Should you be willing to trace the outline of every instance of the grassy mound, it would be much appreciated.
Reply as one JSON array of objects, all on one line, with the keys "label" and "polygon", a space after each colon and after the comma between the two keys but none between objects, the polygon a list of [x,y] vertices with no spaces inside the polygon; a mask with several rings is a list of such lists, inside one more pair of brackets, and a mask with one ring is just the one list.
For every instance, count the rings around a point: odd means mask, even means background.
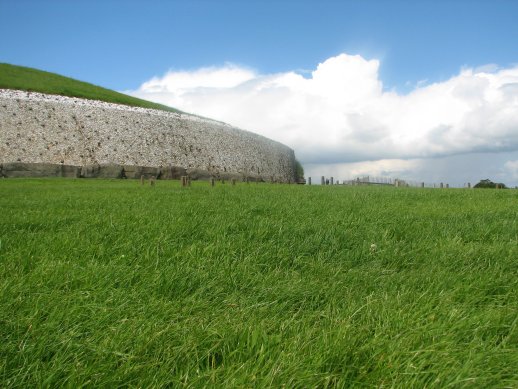
[{"label": "grassy mound", "polygon": [[0,89],[11,89],[38,92],[42,93],[82,98],[132,106],[139,107],[156,109],[173,112],[182,112],[174,108],[140,99],[133,97],[88,83],[80,81],[53,73],[25,67],[2,63],[0,63]]},{"label": "grassy mound", "polygon": [[458,388],[518,387],[518,259],[516,199],[515,191],[434,190],[402,188],[292,186],[260,184],[216,185],[195,182],[191,188],[182,188],[176,181],[160,181],[153,187],[128,180],[5,180],[0,185],[0,387],[244,387],[329,388],[333,387]]}]

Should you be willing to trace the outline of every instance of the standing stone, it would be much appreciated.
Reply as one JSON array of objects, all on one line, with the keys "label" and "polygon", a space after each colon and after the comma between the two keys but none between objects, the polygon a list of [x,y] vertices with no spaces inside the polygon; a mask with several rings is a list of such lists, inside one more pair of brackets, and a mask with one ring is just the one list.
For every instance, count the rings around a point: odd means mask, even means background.
[{"label": "standing stone", "polygon": [[330,185],[333,185],[334,183],[334,179],[332,176],[330,179]]},{"label": "standing stone", "polygon": [[321,176],[321,185],[325,185],[325,177],[323,176]]},{"label": "standing stone", "polygon": [[311,177],[308,177],[308,185],[311,185]]}]

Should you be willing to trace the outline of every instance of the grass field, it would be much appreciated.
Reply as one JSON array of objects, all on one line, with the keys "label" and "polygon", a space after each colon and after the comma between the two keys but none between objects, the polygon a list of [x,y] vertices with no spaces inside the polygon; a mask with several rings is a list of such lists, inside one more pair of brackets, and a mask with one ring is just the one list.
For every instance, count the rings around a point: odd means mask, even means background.
[{"label": "grass field", "polygon": [[210,189],[209,183],[196,183],[190,188],[181,188],[178,182],[160,180],[154,189],[129,180],[5,180],[0,182],[0,387],[252,387],[314,388],[343,387],[517,388],[518,380],[518,192],[514,190],[484,190],[298,186],[262,184],[220,185]]},{"label": "grass field", "polygon": [[174,108],[140,99],[88,83],[80,81],[53,73],[26,67],[18,66],[4,63],[0,63],[0,89],[12,89],[36,92],[95,100],[99,100],[118,104],[163,110],[173,112],[182,112]]}]

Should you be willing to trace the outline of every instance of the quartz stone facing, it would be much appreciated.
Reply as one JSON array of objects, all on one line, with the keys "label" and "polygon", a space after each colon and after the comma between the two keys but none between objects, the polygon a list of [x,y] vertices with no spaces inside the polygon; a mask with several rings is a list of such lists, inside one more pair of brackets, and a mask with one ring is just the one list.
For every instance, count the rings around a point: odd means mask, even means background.
[{"label": "quartz stone facing", "polygon": [[[31,176],[31,171],[35,171],[36,176],[50,175],[88,177],[103,177],[113,175],[130,178],[140,178],[140,173],[148,175],[152,172],[159,178],[177,178],[182,174],[191,175],[193,179],[214,178],[232,178],[284,182],[293,182],[295,177],[295,159],[293,150],[282,144],[256,134],[236,128],[224,123],[191,115],[120,105],[98,101],[28,92],[0,89],[0,175],[6,177],[17,176],[16,172],[25,172],[20,176]],[[51,166],[63,165],[60,169]]]}]

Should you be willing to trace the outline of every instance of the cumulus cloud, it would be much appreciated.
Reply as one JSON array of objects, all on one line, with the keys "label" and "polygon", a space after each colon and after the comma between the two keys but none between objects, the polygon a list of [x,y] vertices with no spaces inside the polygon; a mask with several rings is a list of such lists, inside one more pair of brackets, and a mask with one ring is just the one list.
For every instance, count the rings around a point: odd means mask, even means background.
[{"label": "cumulus cloud", "polygon": [[448,80],[427,85],[420,83],[410,93],[404,94],[385,90],[379,76],[380,62],[375,59],[368,60],[358,55],[342,54],[324,61],[308,74],[303,75],[293,71],[275,74],[261,74],[253,70],[230,64],[191,71],[170,71],[143,84],[137,90],[126,92],[135,96],[169,105],[190,112],[213,118],[261,134],[289,145],[305,165],[325,167],[330,170],[345,166],[358,173],[365,170],[403,173],[416,165],[415,161],[474,153],[498,153],[518,150],[518,67],[503,69],[490,65],[474,69],[465,68]]},{"label": "cumulus cloud", "polygon": [[334,177],[339,180],[350,179],[356,177],[362,177],[369,176],[373,178],[402,178],[409,177],[421,167],[421,160],[382,159],[384,160],[343,163],[334,163],[332,164],[318,163],[305,164],[305,171],[309,176],[318,177],[322,175],[322,172],[326,172],[326,175]]},{"label": "cumulus cloud", "polygon": [[509,175],[515,180],[518,180],[518,160],[514,160],[512,161],[508,161],[504,164],[504,168]]},{"label": "cumulus cloud", "polygon": [[510,160],[510,158],[518,158],[518,152],[504,152],[500,153],[476,153],[453,155],[442,157],[411,159],[396,159],[345,163],[329,164],[308,164],[304,165],[306,174],[314,178],[312,182],[318,182],[320,175],[332,176],[336,179],[341,180],[367,176],[378,178],[400,178],[416,184],[424,182],[428,185],[443,183],[448,183],[453,186],[464,186],[468,183],[474,184],[483,179],[488,178],[498,182],[503,182],[511,186],[516,186],[518,179],[518,160]]}]

